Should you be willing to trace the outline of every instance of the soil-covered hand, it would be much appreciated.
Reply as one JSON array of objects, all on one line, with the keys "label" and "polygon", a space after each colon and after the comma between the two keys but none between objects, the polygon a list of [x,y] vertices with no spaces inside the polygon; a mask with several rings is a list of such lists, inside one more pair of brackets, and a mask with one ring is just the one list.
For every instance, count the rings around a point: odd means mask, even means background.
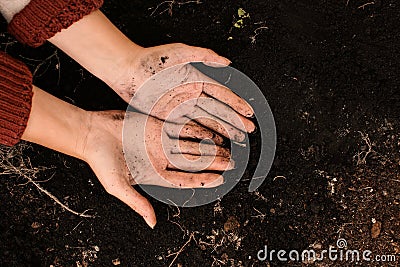
[{"label": "soil-covered hand", "polygon": [[118,77],[114,77],[114,81],[111,86],[125,101],[129,103],[134,94],[144,82],[157,73],[167,68],[189,62],[203,62],[211,64],[219,64],[219,66],[227,66],[232,62],[224,57],[220,56],[213,51],[209,49],[191,46],[180,43],[172,43],[174,44],[169,44],[145,48],[137,48],[133,54],[129,55],[124,65],[121,65],[120,76]]},{"label": "soil-covered hand", "polygon": [[[132,98],[145,82],[154,75],[171,67],[190,62],[203,62],[209,65],[226,66],[230,64],[229,60],[220,56],[211,50],[177,43],[145,48],[138,46],[130,40],[111,23],[101,11],[97,10],[88,15],[48,40],[69,55],[89,71],[107,84],[127,102],[130,103]],[[201,123],[221,134],[233,139],[241,140],[244,136],[243,132],[252,132],[256,126],[247,118],[253,116],[253,110],[246,102],[226,87],[220,85],[192,83],[178,90],[180,95],[171,94],[172,101],[176,102],[183,99],[191,99],[195,101],[201,96],[214,100],[215,105],[208,101],[208,105],[198,106],[202,109],[190,109],[188,113],[192,116],[203,117]],[[146,94],[131,103],[135,107],[142,107],[149,103]],[[166,120],[165,114],[172,110],[167,108],[163,114],[154,112],[146,113],[156,116],[161,119]],[[199,77],[200,72],[193,68],[188,72],[192,78]],[[179,117],[175,116],[172,122],[177,122],[188,114],[181,113]],[[185,83],[185,77],[170,77],[178,81]],[[170,88],[166,86],[158,97],[168,92]],[[228,127],[225,123],[235,126],[233,130],[224,131]],[[207,110],[207,115],[202,111]],[[233,124],[232,118],[236,118]]]},{"label": "soil-covered hand", "polygon": [[[187,125],[183,128],[177,124],[166,123],[154,118],[138,113],[128,113],[124,121],[124,111],[106,111],[104,112],[91,112],[84,145],[82,152],[82,157],[90,165],[107,192],[116,197],[128,205],[142,216],[151,228],[156,224],[156,217],[153,209],[148,200],[137,192],[131,185],[138,184],[156,185],[165,187],[188,188],[213,187],[223,184],[223,177],[216,173],[192,172],[201,170],[221,171],[232,169],[234,164],[230,157],[229,151],[211,143],[199,143],[175,139],[179,137],[184,138],[213,139],[214,143],[221,143],[220,137],[197,125]],[[124,130],[124,138],[121,137]]]},{"label": "soil-covered hand", "polygon": [[[214,144],[222,144],[222,138],[208,130],[192,123],[181,125],[166,123],[152,117],[138,113],[127,113],[120,111],[88,112],[67,103],[33,86],[32,106],[27,126],[22,136],[23,140],[30,141],[86,161],[92,168],[107,192],[117,197],[141,215],[152,228],[156,224],[156,218],[153,208],[147,200],[133,189],[131,185],[138,184],[156,185],[165,187],[186,188],[214,187],[223,183],[223,176],[212,171],[221,171],[232,169],[234,164],[230,159],[230,151]],[[207,139],[210,141],[199,143],[192,141],[183,141],[191,138],[200,140]],[[208,172],[193,172],[205,170]]]},{"label": "soil-covered hand", "polygon": [[[252,132],[256,126],[247,118],[253,116],[253,111],[249,104],[226,87],[216,83],[192,66],[184,63],[193,62],[204,62],[208,64],[217,64],[224,66],[231,64],[229,60],[216,54],[213,50],[176,43],[154,47],[137,49],[120,72],[120,76],[115,77],[115,81],[110,85],[124,100],[143,112],[164,120],[168,118],[170,112],[184,101],[193,100],[185,109],[180,109],[180,113],[168,119],[178,124],[183,117],[203,117],[197,121],[202,124],[227,137],[242,142],[244,138],[243,132]],[[156,80],[149,80],[149,78],[158,73],[162,74]],[[208,81],[207,83],[195,81]]]}]

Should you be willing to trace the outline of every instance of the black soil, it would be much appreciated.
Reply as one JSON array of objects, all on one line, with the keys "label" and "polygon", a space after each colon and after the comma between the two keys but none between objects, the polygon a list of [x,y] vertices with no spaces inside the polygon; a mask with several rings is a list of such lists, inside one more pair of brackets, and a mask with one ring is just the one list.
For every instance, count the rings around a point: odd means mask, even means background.
[{"label": "black soil", "polygon": [[[161,1],[106,1],[102,10],[128,37],[144,47],[176,42],[210,48],[232,60],[233,66],[246,74],[258,84],[268,100],[275,117],[278,135],[277,153],[272,169],[264,183],[255,194],[247,191],[251,170],[235,188],[219,202],[196,208],[177,208],[152,200],[158,216],[158,224],[154,230],[149,229],[138,215],[105,192],[88,166],[80,161],[35,145],[22,144],[9,153],[4,152],[0,188],[0,266],[115,266],[169,266],[173,261],[173,266],[355,266],[354,262],[334,261],[300,262],[259,261],[256,253],[267,244],[269,250],[313,249],[319,251],[336,245],[337,238],[346,238],[349,249],[370,250],[376,255],[400,255],[400,126],[399,122],[400,102],[400,5],[396,0],[290,1],[228,1],[174,2],[171,10],[168,2],[160,5]],[[90,110],[125,109],[124,102],[110,89],[49,43],[35,50],[18,44],[6,32],[6,25],[4,21],[1,25],[1,49],[22,60],[35,72],[35,84],[61,99]],[[63,209],[11,168],[10,163],[27,172],[45,188],[74,210],[81,212],[87,209],[96,218],[81,218]],[[250,15],[240,28],[232,26],[238,21],[238,8],[242,8]],[[361,266],[397,266],[397,263],[365,262]],[[251,165],[255,165],[257,158],[254,154]]]}]

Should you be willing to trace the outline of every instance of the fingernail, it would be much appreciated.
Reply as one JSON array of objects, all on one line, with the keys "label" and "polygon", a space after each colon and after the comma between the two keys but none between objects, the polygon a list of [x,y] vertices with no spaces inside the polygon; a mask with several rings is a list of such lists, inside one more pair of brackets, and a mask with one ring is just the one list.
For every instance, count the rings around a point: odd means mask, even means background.
[{"label": "fingernail", "polygon": [[246,135],[243,133],[242,132],[235,134],[234,139],[234,140],[241,143],[242,142],[246,139]]},{"label": "fingernail", "polygon": [[251,123],[248,128],[247,131],[249,133],[254,133],[255,132],[257,127],[256,126],[254,123]]},{"label": "fingernail", "polygon": [[155,229],[154,228],[156,224],[156,223],[153,224],[148,222],[147,223],[151,229]]},{"label": "fingernail", "polygon": [[253,118],[255,115],[253,107],[248,103],[247,103],[249,111],[247,112],[245,116],[251,118]]},{"label": "fingernail", "polygon": [[228,168],[231,170],[235,168],[235,161],[231,159],[229,163],[229,164]]},{"label": "fingernail", "polygon": [[228,66],[230,64],[219,62],[220,63],[208,62],[202,62],[206,65],[210,67],[216,68],[220,68]]},{"label": "fingernail", "polygon": [[249,118],[254,118],[255,114],[254,115],[254,111],[250,110],[252,111],[247,112],[245,116]]},{"label": "fingernail", "polygon": [[216,183],[216,186],[219,186],[223,184],[224,183],[224,179],[221,175],[221,177],[217,179],[215,183]]},{"label": "fingernail", "polygon": [[145,218],[145,220],[148,226],[152,229],[154,229],[155,226],[157,222],[155,221],[156,222],[152,222]]},{"label": "fingernail", "polygon": [[256,127],[255,125],[253,130],[248,133],[250,133],[254,134],[257,133],[258,129],[257,125]]},{"label": "fingernail", "polygon": [[202,187],[206,188],[212,188],[217,187],[223,184],[224,183],[224,179],[221,175],[219,178],[210,183],[205,185],[205,186]]}]

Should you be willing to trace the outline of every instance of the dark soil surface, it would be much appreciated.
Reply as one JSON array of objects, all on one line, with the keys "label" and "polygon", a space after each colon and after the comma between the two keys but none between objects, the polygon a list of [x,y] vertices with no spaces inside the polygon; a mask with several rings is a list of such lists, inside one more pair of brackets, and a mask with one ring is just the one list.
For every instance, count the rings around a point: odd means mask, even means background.
[{"label": "dark soil surface", "polygon": [[[400,255],[400,54],[400,3],[394,0],[307,1],[303,0],[229,1],[174,2],[170,11],[168,3],[159,5],[162,1],[106,1],[102,10],[129,38],[144,46],[178,42],[207,47],[231,59],[234,67],[242,71],[257,83],[267,98],[275,117],[278,135],[277,153],[272,169],[264,183],[256,193],[247,193],[249,174],[222,200],[209,205],[193,208],[177,208],[152,200],[158,216],[158,224],[154,230],[149,229],[138,215],[105,192],[88,166],[80,161],[35,145],[22,144],[10,151],[3,149],[0,190],[0,266],[115,266],[170,266],[235,266],[355,266],[355,262],[325,260],[281,262],[276,257],[271,261],[259,261],[256,253],[266,245],[269,250],[314,249],[318,252],[331,246],[336,247],[338,238],[345,238],[349,249],[371,250],[373,255]],[[66,101],[87,109],[96,110],[125,108],[123,101],[110,89],[49,43],[35,50],[18,44],[7,33],[4,21],[1,25],[1,49],[22,60],[35,72],[35,84]],[[12,166],[39,181],[42,186],[71,208],[80,212],[90,208],[96,218],[81,218],[63,209],[15,171]],[[399,266],[397,262],[359,262],[360,266]],[[240,7],[250,14],[239,28],[235,27]],[[255,165],[258,156],[254,153],[250,166]]]}]

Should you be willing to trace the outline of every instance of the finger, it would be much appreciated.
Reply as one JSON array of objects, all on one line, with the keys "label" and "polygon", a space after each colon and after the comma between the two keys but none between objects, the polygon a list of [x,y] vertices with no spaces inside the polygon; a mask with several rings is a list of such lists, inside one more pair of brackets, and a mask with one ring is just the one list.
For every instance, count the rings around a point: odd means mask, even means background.
[{"label": "finger", "polygon": [[215,68],[220,68],[228,66],[223,64],[218,63],[206,62],[202,62],[204,65]]},{"label": "finger", "polygon": [[239,142],[243,142],[246,137],[245,133],[236,128],[211,114],[205,111],[198,107],[189,115],[194,120],[204,126],[230,139]]},{"label": "finger", "polygon": [[223,138],[214,132],[210,130],[205,128],[193,121],[191,121],[183,125],[176,124],[170,123],[166,123],[164,128],[168,135],[173,138],[177,138],[205,140],[210,139],[209,141],[221,146],[224,142]]},{"label": "finger", "polygon": [[230,158],[215,156],[199,156],[187,154],[186,155],[180,154],[173,154],[169,156],[169,160],[167,168],[180,170],[192,172],[195,171],[205,171],[203,170],[212,171],[223,171],[230,170],[234,168],[234,161],[229,159]]},{"label": "finger", "polygon": [[252,132],[256,129],[254,123],[247,118],[242,115],[235,112],[232,108],[225,104],[217,100],[210,97],[203,93],[197,100],[197,106],[209,113],[214,115],[218,117],[239,129],[246,132]]},{"label": "finger", "polygon": [[192,62],[204,62],[204,63],[213,65],[213,67],[223,67],[227,66],[232,63],[231,62],[230,60],[217,54],[217,53],[210,49],[198,47],[190,46],[188,46],[188,59]]},{"label": "finger", "polygon": [[232,91],[228,88],[224,86],[212,83],[204,83],[203,88],[203,92],[209,95],[223,103],[227,104],[237,112],[241,114],[246,117],[252,117],[254,114],[252,107],[243,99],[237,95]]},{"label": "finger", "polygon": [[157,222],[155,213],[153,208],[149,201],[144,197],[137,192],[136,190],[131,187],[129,183],[123,183],[119,184],[114,184],[109,187],[105,187],[107,192],[116,197],[120,200],[126,204],[135,211],[141,216],[142,216],[146,223],[153,229]]},{"label": "finger", "polygon": [[171,153],[176,154],[185,154],[209,156],[218,156],[228,158],[230,158],[230,153],[228,149],[223,147],[214,145],[212,144],[200,143],[187,140],[179,140],[177,145],[174,145],[171,150]]},{"label": "finger", "polygon": [[223,176],[219,174],[211,173],[191,173],[175,171],[168,171],[164,176],[168,181],[172,187],[185,188],[211,188],[219,186],[223,184],[224,180]]}]

